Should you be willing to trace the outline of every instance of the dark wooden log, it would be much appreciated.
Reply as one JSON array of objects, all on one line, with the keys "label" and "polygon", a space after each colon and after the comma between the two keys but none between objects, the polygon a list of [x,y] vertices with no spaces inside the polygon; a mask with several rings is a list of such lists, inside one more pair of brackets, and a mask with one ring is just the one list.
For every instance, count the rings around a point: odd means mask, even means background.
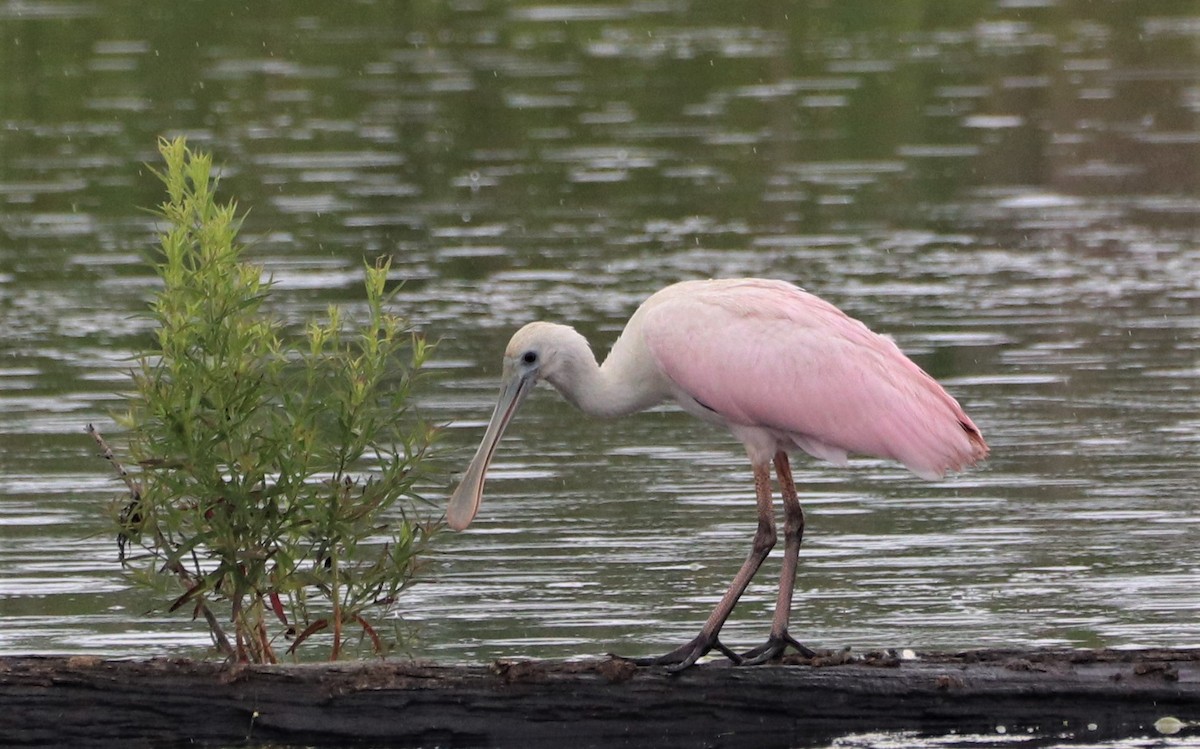
[{"label": "dark wooden log", "polygon": [[614,658],[575,662],[507,661],[472,668],[396,661],[324,665],[234,667],[181,660],[118,661],[87,657],[0,657],[0,742],[3,746],[158,747],[184,743],[222,745],[268,742],[310,745],[592,747],[639,743],[665,747],[793,747],[821,744],[848,734],[881,731],[935,735],[1000,733],[1100,740],[1155,734],[1165,728],[1200,736],[1200,650],[1057,651],[976,651],[954,654],[924,653],[905,661],[886,652],[854,657],[832,653],[779,665],[739,668],[714,661],[675,675]]}]

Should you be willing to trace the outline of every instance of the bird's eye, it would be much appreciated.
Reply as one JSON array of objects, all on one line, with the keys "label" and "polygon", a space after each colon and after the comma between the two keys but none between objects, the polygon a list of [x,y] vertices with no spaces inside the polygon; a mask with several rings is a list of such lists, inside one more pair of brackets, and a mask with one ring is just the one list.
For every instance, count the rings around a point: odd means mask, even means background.
[{"label": "bird's eye", "polygon": [[526,351],[522,357],[522,361],[526,364],[533,364],[537,362],[538,356],[536,352],[532,351]]}]

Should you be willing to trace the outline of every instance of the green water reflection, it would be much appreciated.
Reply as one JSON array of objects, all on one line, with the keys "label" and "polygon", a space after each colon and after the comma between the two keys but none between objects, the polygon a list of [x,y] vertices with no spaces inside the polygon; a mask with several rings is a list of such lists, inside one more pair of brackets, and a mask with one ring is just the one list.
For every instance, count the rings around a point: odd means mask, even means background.
[{"label": "green water reflection", "polygon": [[[0,459],[0,650],[138,652],[202,648],[203,637],[184,623],[141,618],[145,604],[117,572],[98,509],[116,490],[80,430],[109,410],[146,325],[135,317],[151,287],[140,254],[151,244],[158,183],[146,173],[157,135],[184,132],[226,164],[224,186],[246,206],[253,253],[279,281],[280,310],[295,322],[333,302],[356,302],[361,259],[391,253],[406,284],[399,303],[441,343],[443,374],[425,397],[430,416],[450,423],[442,456],[449,471],[465,465],[494,391],[499,351],[512,328],[537,316],[574,321],[603,350],[640,299],[678,278],[748,274],[786,277],[819,292],[896,339],[963,401],[994,445],[988,468],[929,486],[882,462],[843,472],[807,460],[797,473],[813,515],[795,616],[815,645],[956,647],[981,644],[1180,645],[1200,643],[1197,540],[1200,166],[1200,17],[1193,2],[856,2],[578,5],[435,2],[138,4],[121,0],[100,4],[43,1],[0,6]],[[690,635],[743,557],[752,526],[748,471],[737,443],[666,412],[614,424],[587,423],[545,393],[533,400],[503,448],[479,528],[451,539],[405,613],[425,631],[421,654],[450,659],[657,651]],[[757,643],[769,617],[773,569],[766,569],[731,624],[730,639]]]}]

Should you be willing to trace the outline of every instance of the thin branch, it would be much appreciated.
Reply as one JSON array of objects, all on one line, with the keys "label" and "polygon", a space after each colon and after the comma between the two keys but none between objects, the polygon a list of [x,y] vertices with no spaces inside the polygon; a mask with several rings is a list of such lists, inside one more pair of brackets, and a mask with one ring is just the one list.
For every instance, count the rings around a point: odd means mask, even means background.
[{"label": "thin branch", "polygon": [[141,501],[141,490],[139,485],[116,458],[112,450],[103,438],[98,429],[89,423],[86,427],[87,433],[92,436],[102,450],[102,457],[110,463],[129,489],[131,497],[131,502],[136,503]]},{"label": "thin branch", "polygon": [[[116,458],[111,448],[93,424],[87,424],[86,431],[100,447],[102,457],[109,462],[128,488],[130,495],[130,501],[121,513],[122,524],[127,527],[139,523],[142,494],[140,485]],[[232,657],[235,652],[228,640],[219,621],[203,600],[199,600],[196,605],[208,625],[218,650],[226,657]],[[177,560],[168,559],[167,568],[176,575],[184,587],[190,590],[196,584],[196,578]],[[123,527],[118,537],[121,560],[123,563],[125,547],[130,540]],[[167,548],[166,541],[158,530],[154,529],[156,544],[159,548]]]}]

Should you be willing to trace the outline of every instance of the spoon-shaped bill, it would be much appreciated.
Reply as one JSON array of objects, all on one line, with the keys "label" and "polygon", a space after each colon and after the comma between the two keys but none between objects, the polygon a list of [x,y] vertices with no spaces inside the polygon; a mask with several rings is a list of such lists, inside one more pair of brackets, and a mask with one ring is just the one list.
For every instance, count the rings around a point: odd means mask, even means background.
[{"label": "spoon-shaped bill", "polygon": [[471,523],[481,505],[484,481],[487,469],[508,424],[531,388],[533,381],[531,377],[515,376],[507,381],[502,388],[495,408],[484,436],[459,485],[450,497],[447,512],[447,523],[453,530],[463,530]]}]

